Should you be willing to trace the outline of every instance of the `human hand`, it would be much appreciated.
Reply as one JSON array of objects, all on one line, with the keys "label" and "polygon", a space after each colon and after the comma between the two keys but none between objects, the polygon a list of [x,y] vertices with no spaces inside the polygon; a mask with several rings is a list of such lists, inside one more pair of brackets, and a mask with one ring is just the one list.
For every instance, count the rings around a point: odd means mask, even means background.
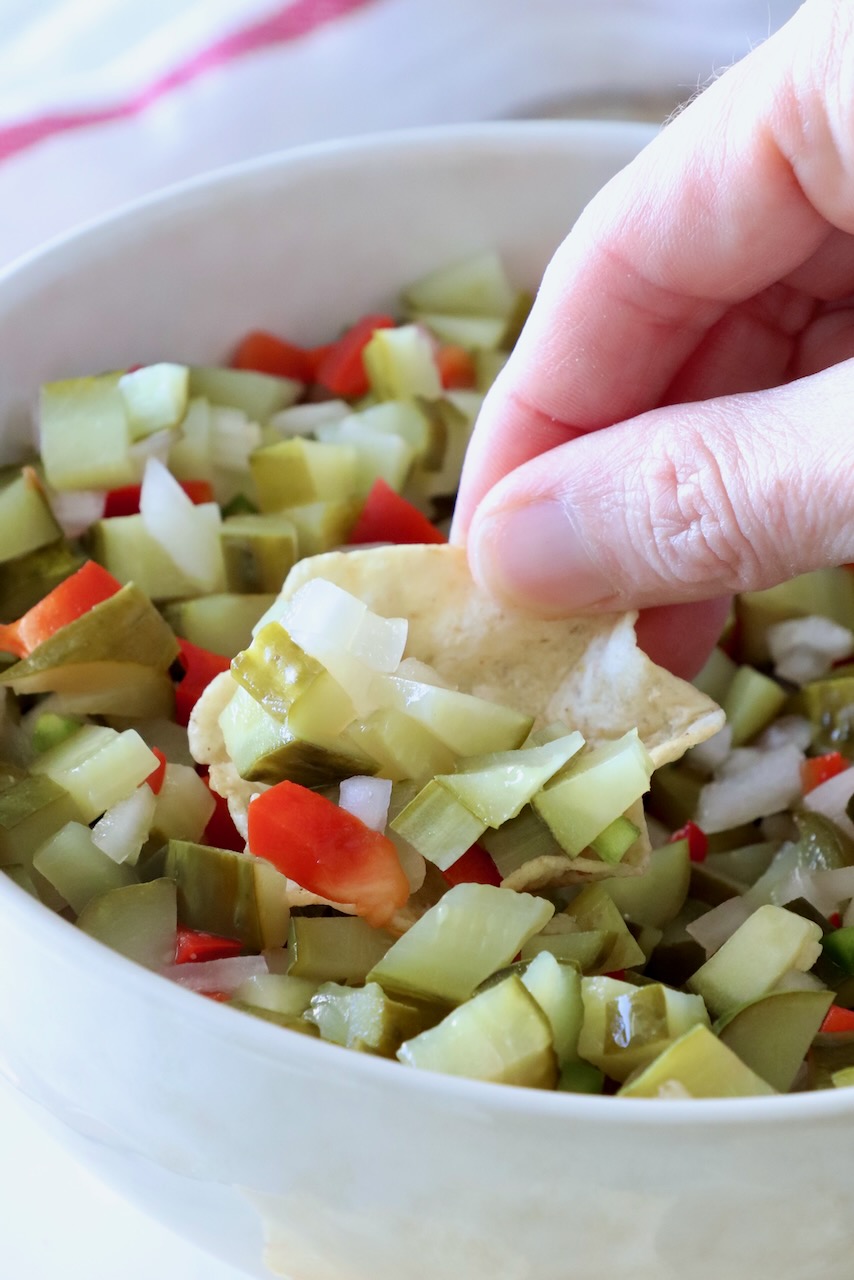
[{"label": "human hand", "polygon": [[709,87],[592,201],[553,258],[520,341],[485,403],[463,472],[453,537],[467,542],[473,572],[483,586],[513,604],[544,616],[641,607],[640,640],[656,659],[685,675],[697,670],[718,633],[729,593],[768,586],[804,571],[854,560],[854,13],[846,0],[809,0],[787,25]]}]

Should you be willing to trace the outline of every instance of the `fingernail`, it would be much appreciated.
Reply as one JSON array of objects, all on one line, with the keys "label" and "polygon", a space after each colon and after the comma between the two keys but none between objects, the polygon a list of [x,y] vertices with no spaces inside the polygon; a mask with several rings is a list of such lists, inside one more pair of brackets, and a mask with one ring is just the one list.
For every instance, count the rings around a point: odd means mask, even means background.
[{"label": "fingernail", "polygon": [[613,588],[595,564],[566,507],[553,499],[490,513],[474,523],[470,543],[470,552],[476,577],[487,590],[519,608],[555,615],[596,606],[614,597]]}]

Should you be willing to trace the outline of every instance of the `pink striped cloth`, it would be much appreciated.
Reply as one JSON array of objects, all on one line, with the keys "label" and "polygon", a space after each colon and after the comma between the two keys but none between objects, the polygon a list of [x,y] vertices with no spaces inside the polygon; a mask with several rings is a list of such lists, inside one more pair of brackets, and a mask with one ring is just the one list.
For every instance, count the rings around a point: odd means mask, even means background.
[{"label": "pink striped cloth", "polygon": [[688,9],[677,0],[525,0],[273,0],[150,0],[130,7],[126,0],[28,0],[25,5],[0,6],[0,266],[58,233],[160,187],[223,165],[306,142],[393,128],[538,114],[595,114],[617,101],[625,114],[661,109],[660,115],[790,16],[796,0],[693,0]]}]

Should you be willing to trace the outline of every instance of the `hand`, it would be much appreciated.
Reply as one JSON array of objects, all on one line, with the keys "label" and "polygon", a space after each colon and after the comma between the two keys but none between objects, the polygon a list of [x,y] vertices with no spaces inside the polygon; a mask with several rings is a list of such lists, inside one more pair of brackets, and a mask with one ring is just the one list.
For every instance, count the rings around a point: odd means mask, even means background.
[{"label": "hand", "polygon": [[729,593],[769,586],[800,572],[854,560],[854,33],[854,13],[848,0],[809,0],[787,25],[709,87],[592,201],[552,260],[522,338],[485,403],[464,469],[453,537],[467,540],[474,575],[488,590],[539,615],[663,606],[642,616],[644,646],[682,675],[697,669],[715,638]]}]

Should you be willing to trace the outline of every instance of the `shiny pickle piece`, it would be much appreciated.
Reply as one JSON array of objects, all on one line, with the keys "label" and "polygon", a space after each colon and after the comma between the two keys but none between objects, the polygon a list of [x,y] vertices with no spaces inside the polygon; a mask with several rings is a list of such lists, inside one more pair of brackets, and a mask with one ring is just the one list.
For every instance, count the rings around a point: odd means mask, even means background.
[{"label": "shiny pickle piece", "polygon": [[442,387],[430,337],[418,325],[404,325],[394,328],[376,329],[363,351],[363,363],[372,391],[379,400],[412,400],[420,398],[434,400],[441,398]]},{"label": "shiny pickle piece", "polygon": [[602,930],[573,930],[556,933],[538,933],[523,944],[520,954],[523,961],[532,961],[545,952],[561,964],[571,964],[577,967],[581,973],[588,974],[601,969],[603,959],[613,948],[615,935]]},{"label": "shiny pickle piece", "polygon": [[398,1060],[407,1066],[496,1083],[551,1089],[557,1085],[558,1069],[549,1022],[539,1005],[518,977],[512,976],[463,1003],[436,1026],[405,1042],[397,1052]]},{"label": "shiny pickle piece", "polygon": [[722,704],[738,668],[738,664],[720,648],[716,647],[712,651],[705,665],[692,682],[696,688],[705,693],[717,703]]},{"label": "shiny pickle piece", "polygon": [[550,828],[559,845],[571,856],[576,856],[648,790],[653,764],[635,729],[630,731],[621,738],[590,749],[573,758],[563,770],[532,799],[533,807]]},{"label": "shiny pickle piece", "polygon": [[456,796],[442,786],[438,778],[427,783],[412,800],[391,822],[391,830],[403,838],[428,860],[443,870],[454,864],[478,839],[487,825],[466,807]]},{"label": "shiny pickle piece", "polygon": [[359,917],[318,917],[291,915],[287,945],[288,955],[288,976],[320,982],[330,981],[338,983],[361,984],[390,948],[394,940],[390,934],[383,930],[374,929]]},{"label": "shiny pickle piece", "polygon": [[0,866],[19,864],[28,868],[36,851],[68,822],[82,821],[83,815],[76,802],[65,788],[46,775],[32,774],[0,792]]},{"label": "shiny pickle piece", "polygon": [[356,451],[353,446],[319,442],[297,437],[265,446],[255,451],[250,460],[250,467],[262,512],[278,512],[288,508],[323,501],[345,500],[354,492],[356,472]]},{"label": "shiny pickle piece", "polygon": [[687,987],[703,997],[710,1012],[718,1018],[736,1007],[767,994],[790,969],[809,970],[821,954],[822,931],[818,925],[780,907],[766,904],[758,908],[688,980]]},{"label": "shiny pickle piece", "polygon": [[518,296],[509,281],[500,255],[495,250],[484,250],[433,270],[409,285],[403,293],[402,300],[406,313],[432,311],[461,316],[502,317],[505,321],[513,314]]},{"label": "shiny pickle piece", "polygon": [[39,414],[40,450],[48,482],[56,489],[110,489],[134,483],[139,480],[137,463],[130,451],[130,426],[125,404],[119,389],[120,375],[111,373],[93,377],[75,378],[43,385],[41,389]]},{"label": "shiny pickle piece", "polygon": [[676,918],[685,903],[691,881],[691,866],[687,839],[666,844],[652,851],[648,865],[642,875],[615,877],[599,883],[625,918],[637,924],[660,928]]},{"label": "shiny pickle piece", "polygon": [[189,372],[186,366],[163,362],[142,367],[120,377],[118,384],[128,418],[130,435],[133,440],[142,439],[158,431],[176,427],[184,417],[188,403]]},{"label": "shiny pickle piece", "polygon": [[505,752],[494,752],[460,761],[455,772],[438,776],[436,780],[472,813],[494,829],[515,817],[550,778],[581,750],[585,741],[580,733],[575,732],[541,745],[527,746]]},{"label": "shiny pickle piece", "polygon": [[262,1009],[288,1019],[301,1019],[318,987],[318,982],[286,974],[272,973],[252,975],[241,984],[234,993],[232,1003],[239,1002],[254,1009]]},{"label": "shiny pickle piece", "polygon": [[82,567],[85,558],[62,538],[12,560],[0,562],[0,622],[9,623],[19,618],[54,589],[59,584]]},{"label": "shiny pickle piece", "polygon": [[157,879],[145,884],[134,884],[113,889],[91,901],[80,915],[76,923],[80,930],[130,959],[157,971],[174,961],[177,931],[176,885],[170,879]]},{"label": "shiny pickle piece", "polygon": [[600,834],[590,842],[590,848],[602,861],[614,864],[619,863],[641,835],[641,828],[626,815],[621,815],[613,820]]},{"label": "shiny pickle piece", "polygon": [[33,867],[59,894],[78,916],[91,900],[113,889],[138,882],[133,868],[118,863],[95,845],[89,827],[77,822],[67,824],[41,846],[33,857]]},{"label": "shiny pickle piece", "polygon": [[578,1061],[578,1040],[583,1020],[583,1004],[581,994],[581,976],[578,968],[572,964],[561,963],[551,954],[543,951],[524,967],[520,979],[542,1009],[550,1023],[554,1048],[561,1070],[566,1064]]},{"label": "shiny pickle piece", "polygon": [[[646,984],[640,987],[632,983],[605,976],[582,977],[581,987],[584,1015],[578,1043],[579,1055],[614,1079],[625,1080],[642,1060],[651,1061],[660,1049],[660,1040],[675,1041],[695,1025],[709,1026],[709,1015],[701,998],[660,984]],[[638,1009],[636,1024],[637,1035],[630,1054],[626,1053],[633,1028],[632,1001],[639,991],[656,991],[660,995],[645,995]],[[660,1007],[659,997],[663,998],[666,1017],[666,1029],[655,1012]]]},{"label": "shiny pickle piece", "polygon": [[549,829],[539,816],[530,806],[525,806],[519,815],[496,830],[486,829],[480,841],[490,854],[504,880],[526,863],[539,857],[559,854],[563,852]]},{"label": "shiny pickle piece", "polygon": [[745,1064],[705,1026],[697,1025],[671,1044],[647,1067],[623,1085],[617,1096],[626,1097],[671,1099],[764,1096],[774,1095],[776,1091]]},{"label": "shiny pickle piece", "polygon": [[0,476],[0,562],[7,562],[54,543],[61,537],[61,530],[53,515],[36,472],[31,466],[25,466]]},{"label": "shiny pickle piece", "polygon": [[289,916],[286,879],[269,864],[248,855],[192,842],[172,839],[168,842],[163,874],[177,884],[178,919],[182,925],[204,932],[241,941],[249,952],[259,952],[266,948],[283,946],[287,938]]},{"label": "shiny pickle piece", "polygon": [[164,606],[163,615],[176,634],[207,650],[230,658],[250,645],[254,626],[273,603],[275,597],[271,594],[241,594],[230,592],[176,602]]},{"label": "shiny pickle piece", "polygon": [[854,759],[854,675],[834,676],[810,682],[802,688],[797,696],[797,703],[811,722],[813,730],[812,747],[818,754],[837,750],[849,759]]},{"label": "shiny pickle piece", "polygon": [[311,787],[357,775],[374,775],[377,771],[377,763],[365,755],[354,742],[343,737],[327,743],[304,740],[291,731],[287,723],[275,719],[245,690],[238,687],[219,718],[228,754],[242,778],[272,784],[286,778]]},{"label": "shiny pickle piece", "polygon": [[377,762],[382,775],[396,782],[407,780],[427,780],[452,769],[456,758],[454,752],[431,733],[426,727],[395,708],[385,708],[374,712],[350,726],[348,733],[362,750]]},{"label": "shiny pickle piece", "polygon": [[392,1058],[404,1041],[437,1024],[446,1012],[445,1007],[390,998],[376,982],[353,988],[330,982],[319,987],[304,1015],[307,1021],[317,1026],[322,1039],[350,1048],[355,1048]]},{"label": "shiny pickle piece", "polygon": [[120,733],[104,726],[85,725],[67,739],[40,755],[31,766],[32,773],[48,776],[70,794],[85,822],[91,822],[113,805],[132,793],[158,766],[157,758],[135,730],[126,730]]},{"label": "shiny pickle piece", "polygon": [[7,669],[0,676],[0,682],[15,689],[31,676],[40,675],[64,666],[110,661],[147,666],[166,672],[178,655],[179,647],[175,635],[145,594],[132,584],[123,587],[114,594],[54,633],[28,656]]},{"label": "shiny pickle piece", "polygon": [[231,669],[234,679],[274,718],[284,722],[294,704],[325,672],[323,665],[309,655],[291,637],[281,623],[273,621],[265,624],[257,632],[248,647],[236,655],[232,662]]},{"label": "shiny pickle piece", "polygon": [[301,394],[302,384],[296,380],[249,371],[217,367],[192,366],[189,371],[188,393],[190,397],[202,397],[214,405],[241,410],[252,421],[263,425],[275,413],[292,405]]},{"label": "shiny pickle piece", "polygon": [[300,557],[317,555],[334,549],[345,543],[362,510],[364,500],[354,497],[345,497],[340,499],[316,501],[289,507],[285,513],[296,529]]},{"label": "shiny pickle piece", "polygon": [[458,1003],[468,998],[479,984],[492,973],[511,962],[528,938],[534,935],[554,914],[552,903],[531,895],[480,884],[460,884],[452,888],[403,935],[371,970],[367,980],[378,982],[384,989],[427,999]]},{"label": "shiny pickle piece", "polygon": [[732,747],[742,746],[753,738],[774,719],[786,703],[787,693],[777,681],[746,664],[739,667],[733,677],[722,705],[732,732]]},{"label": "shiny pickle piece", "polygon": [[757,1000],[735,1009],[716,1022],[714,1029],[720,1040],[737,1054],[742,1061],[777,1091],[786,1093],[790,1090],[807,1053],[834,999],[833,991],[792,991],[774,991]]},{"label": "shiny pickle piece", "polygon": [[517,749],[524,741],[532,727],[532,718],[505,706],[462,692],[396,676],[377,678],[375,685],[376,697],[383,707],[393,707],[419,722],[459,757],[478,756],[494,750],[503,751]]},{"label": "shiny pickle piece", "polygon": [[281,1013],[276,1010],[258,1006],[249,1002],[232,998],[228,1002],[230,1008],[270,1023],[284,1029],[308,1036],[319,1040],[320,1034],[316,1026],[308,1022],[301,1016],[295,1016]]},{"label": "shiny pickle piece", "polygon": [[298,558],[298,535],[296,525],[289,517],[280,513],[256,514],[246,513],[228,517],[223,522],[220,532],[228,588],[231,592],[278,593],[287,574]]},{"label": "shiny pickle piece", "polygon": [[798,833],[796,865],[803,870],[816,871],[839,869],[854,864],[854,843],[838,825],[821,813],[806,810],[796,812],[792,815]]},{"label": "shiny pickle piece", "polygon": [[568,906],[563,913],[572,920],[580,931],[600,930],[611,936],[611,944],[605,955],[600,958],[596,967],[599,972],[606,973],[641,965],[645,962],[645,954],[631,934],[622,915],[605,888],[598,884],[592,884],[584,887]]}]

